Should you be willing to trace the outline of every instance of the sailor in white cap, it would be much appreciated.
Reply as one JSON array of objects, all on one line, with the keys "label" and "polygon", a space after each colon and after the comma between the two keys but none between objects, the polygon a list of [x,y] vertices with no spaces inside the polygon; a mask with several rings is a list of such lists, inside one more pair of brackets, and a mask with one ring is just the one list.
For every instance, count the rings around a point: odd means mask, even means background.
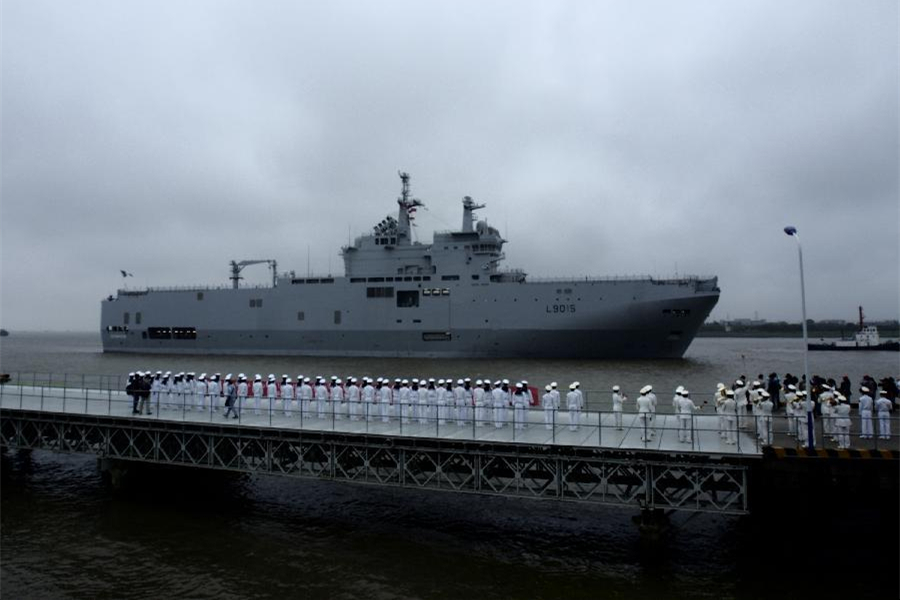
[{"label": "sailor in white cap", "polygon": [[346,398],[348,405],[349,416],[351,421],[358,421],[361,410],[361,390],[357,383],[357,377],[349,377],[346,392]]},{"label": "sailor in white cap", "polygon": [[541,397],[541,406],[543,409],[545,429],[549,430],[553,430],[555,425],[557,411],[551,385],[547,384],[544,389],[544,393]]},{"label": "sailor in white cap", "polygon": [[313,390],[310,377],[304,376],[302,381],[299,386],[298,390],[300,401],[301,419],[307,419],[311,417],[311,406],[313,395]]},{"label": "sailor in white cap", "polygon": [[887,396],[887,392],[884,388],[879,391],[879,397],[874,403],[878,418],[879,430],[879,439],[889,440],[892,434],[890,420],[890,413],[892,409],[892,405],[890,400]]},{"label": "sailor in white cap", "polygon": [[506,408],[508,404],[508,391],[504,391],[502,381],[498,380],[494,382],[491,392],[492,398],[491,403],[495,428],[502,428],[506,420]]},{"label": "sailor in white cap", "polygon": [[796,433],[795,415],[793,413],[793,406],[797,396],[797,389],[795,385],[789,384],[786,389],[785,396],[785,404],[784,408],[787,425],[787,433],[790,437],[794,437]]},{"label": "sailor in white cap", "polygon": [[342,420],[345,413],[346,415],[346,409],[344,391],[342,384],[342,380],[339,378],[334,378],[332,381],[331,394],[331,404],[333,408],[335,420]]},{"label": "sailor in white cap", "polygon": [[174,388],[172,385],[171,371],[167,371],[162,376],[159,394],[160,401],[161,401],[163,410],[167,410],[174,407]]},{"label": "sailor in white cap", "polygon": [[473,408],[474,408],[473,413],[474,423],[476,427],[482,427],[486,421],[485,412],[486,401],[485,403],[486,387],[485,383],[482,379],[477,379],[471,393]]},{"label": "sailor in white cap", "polygon": [[526,422],[526,407],[528,403],[523,382],[519,382],[515,386],[512,396],[513,410],[513,416],[514,428],[521,430],[525,428]]},{"label": "sailor in white cap", "polygon": [[437,409],[438,424],[441,425],[445,424],[449,416],[448,404],[446,396],[445,381],[443,378],[438,380],[435,390],[435,402]]},{"label": "sailor in white cap", "polygon": [[[216,409],[221,408],[224,404],[225,381],[223,379],[220,372],[213,375],[211,395],[213,396],[213,404]],[[209,386],[209,379],[208,381],[208,388]]]},{"label": "sailor in white cap", "polygon": [[724,415],[722,411],[722,407],[726,397],[726,388],[724,384],[720,382],[717,385],[713,398],[714,398],[713,402],[717,418],[717,424],[719,431],[719,435],[723,440],[725,436],[725,428]]},{"label": "sailor in white cap", "polygon": [[759,420],[758,431],[759,439],[763,445],[770,445],[772,441],[773,433],[772,415],[774,408],[774,404],[768,391],[762,389],[760,395],[761,398],[758,404],[758,422]]},{"label": "sailor in white cap", "polygon": [[271,418],[275,410],[275,403],[278,397],[278,386],[274,374],[269,373],[263,388],[263,411]]},{"label": "sailor in white cap", "polygon": [[657,406],[657,397],[652,391],[652,385],[645,385],[640,391],[641,395],[645,396],[649,402],[649,414],[645,417],[647,428],[647,434],[651,439],[655,434],[655,414]]},{"label": "sailor in white cap", "polygon": [[162,389],[162,371],[157,371],[152,380],[150,390],[151,406],[158,412],[160,408],[160,396]]},{"label": "sailor in white cap", "polygon": [[619,384],[612,387],[612,407],[615,426],[616,430],[621,431],[623,428],[623,417],[624,403],[627,399],[627,396],[621,392]]},{"label": "sailor in white cap", "polygon": [[566,397],[569,414],[569,431],[577,431],[580,423],[579,396],[574,381],[569,387],[569,391]]},{"label": "sailor in white cap", "polygon": [[796,430],[798,442],[802,445],[808,444],[808,421],[811,415],[807,415],[807,403],[809,402],[806,391],[799,391],[792,407],[796,424]]},{"label": "sailor in white cap", "polygon": [[455,407],[457,423],[458,426],[464,426],[469,419],[468,411],[471,400],[471,391],[467,389],[466,384],[463,379],[458,379],[453,390],[453,400]]},{"label": "sailor in white cap", "polygon": [[323,376],[317,376],[315,380],[314,396],[315,412],[315,416],[320,419],[326,419],[328,392]]},{"label": "sailor in white cap", "polygon": [[838,403],[834,408],[834,424],[836,431],[838,449],[848,449],[850,446],[850,429],[851,425],[850,414],[850,405],[848,399],[838,392],[835,396]]},{"label": "sailor in white cap", "polygon": [[650,434],[652,438],[655,434],[656,430],[656,416],[658,404],[658,400],[657,397],[653,391],[653,385],[648,385],[649,390],[647,396],[651,402],[650,425]]},{"label": "sailor in white cap", "polygon": [[256,373],[252,388],[253,399],[252,403],[253,405],[254,415],[259,416],[261,413],[261,405],[263,398],[263,386],[261,374]]},{"label": "sailor in white cap", "polygon": [[402,424],[409,423],[410,414],[409,413],[410,401],[409,397],[410,393],[409,380],[405,378],[401,380],[399,388],[394,398],[396,406],[396,413]]},{"label": "sailor in white cap", "polygon": [[426,383],[427,385],[419,391],[419,424],[427,424],[434,416],[434,412],[436,407],[437,398],[436,383],[433,378],[429,378]]},{"label": "sailor in white cap", "polygon": [[205,408],[205,400],[207,391],[206,378],[206,373],[201,373],[193,382],[194,389],[193,396],[195,407],[198,411],[203,411]]},{"label": "sailor in white cap", "polygon": [[734,390],[726,390],[726,395],[725,400],[722,404],[722,414],[724,418],[725,432],[725,443],[731,445],[736,444],[737,436],[737,422],[736,403],[734,399]]},{"label": "sailor in white cap", "polygon": [[652,434],[650,421],[652,413],[652,403],[649,395],[651,388],[650,386],[645,386],[640,390],[640,394],[635,402],[638,415],[638,421],[641,433],[641,441],[646,442],[650,440]]},{"label": "sailor in white cap", "polygon": [[681,388],[680,397],[678,404],[679,436],[679,441],[683,443],[692,443],[693,419],[693,414],[697,407],[692,400],[688,390]]},{"label": "sailor in white cap", "polygon": [[418,417],[419,415],[420,392],[419,387],[419,382],[417,378],[412,378],[411,385],[407,397],[405,409],[407,416],[407,422]]},{"label": "sailor in white cap", "polygon": [[746,383],[743,379],[736,380],[733,388],[737,412],[737,424],[739,428],[746,428],[746,414],[748,402],[748,387]]},{"label": "sailor in white cap", "polygon": [[675,390],[674,395],[672,399],[672,403],[673,413],[677,414],[680,412],[679,407],[682,396],[681,395],[682,390],[684,389],[682,385],[679,385]]},{"label": "sailor in white cap", "polygon": [[293,400],[295,391],[292,378],[287,377],[281,385],[281,395],[283,412],[285,416],[290,418],[293,417],[293,412],[291,409],[291,404]]},{"label": "sailor in white cap", "polygon": [[372,421],[373,412],[375,404],[375,389],[372,383],[372,379],[365,375],[362,379],[363,385],[361,391],[361,396],[362,404],[361,408],[363,417],[368,421]]},{"label": "sailor in white cap", "polygon": [[834,393],[831,387],[826,384],[822,384],[820,393],[819,394],[820,412],[822,419],[822,432],[825,437],[831,438],[831,441],[836,441],[834,426],[833,406]]},{"label": "sailor in white cap", "polygon": [[869,388],[861,385],[858,406],[860,418],[861,432],[859,437],[862,439],[871,439],[873,435],[873,425],[872,421],[874,401],[870,395]]},{"label": "sailor in white cap", "polygon": [[380,408],[381,420],[384,423],[389,423],[390,419],[393,401],[393,395],[390,380],[386,377],[381,377],[381,386],[377,400]]}]

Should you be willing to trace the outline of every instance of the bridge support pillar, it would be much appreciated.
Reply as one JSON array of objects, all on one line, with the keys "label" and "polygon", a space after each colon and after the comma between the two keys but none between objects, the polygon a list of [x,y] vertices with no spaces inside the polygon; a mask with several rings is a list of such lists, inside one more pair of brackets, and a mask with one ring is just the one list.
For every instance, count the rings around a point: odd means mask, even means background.
[{"label": "bridge support pillar", "polygon": [[640,515],[634,516],[633,521],[637,526],[643,540],[650,542],[654,542],[658,541],[666,534],[670,527],[669,518],[663,509],[645,508],[641,509]]},{"label": "bridge support pillar", "polygon": [[98,467],[105,482],[109,484],[114,490],[119,490],[123,488],[128,478],[129,469],[126,461],[107,458],[98,458]]}]

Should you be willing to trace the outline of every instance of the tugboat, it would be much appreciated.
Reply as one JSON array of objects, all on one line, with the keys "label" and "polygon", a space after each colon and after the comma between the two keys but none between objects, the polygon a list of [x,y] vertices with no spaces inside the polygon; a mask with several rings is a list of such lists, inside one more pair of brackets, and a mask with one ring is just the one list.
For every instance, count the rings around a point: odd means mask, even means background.
[{"label": "tugboat", "polygon": [[877,327],[870,325],[865,325],[863,307],[859,306],[859,329],[851,339],[844,339],[827,342],[822,338],[818,343],[808,343],[808,350],[827,351],[900,351],[900,341],[896,340],[881,341]]}]

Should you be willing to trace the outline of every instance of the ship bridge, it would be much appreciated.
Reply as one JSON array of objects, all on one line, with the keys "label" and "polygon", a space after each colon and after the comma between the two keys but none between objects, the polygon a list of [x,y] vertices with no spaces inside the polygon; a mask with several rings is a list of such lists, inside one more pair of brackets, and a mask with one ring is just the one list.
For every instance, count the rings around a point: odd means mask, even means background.
[{"label": "ship bridge", "polygon": [[346,277],[359,277],[407,275],[438,275],[450,278],[479,280],[483,276],[488,277],[497,273],[499,264],[505,257],[502,249],[505,242],[498,230],[483,220],[475,222],[474,212],[486,205],[477,203],[469,196],[463,198],[462,228],[457,231],[436,231],[431,244],[412,241],[411,230],[417,209],[425,205],[420,199],[410,197],[409,174],[400,172],[402,183],[401,196],[397,199],[398,207],[397,217],[388,216],[373,227],[372,233],[357,237],[352,244],[342,248]]}]

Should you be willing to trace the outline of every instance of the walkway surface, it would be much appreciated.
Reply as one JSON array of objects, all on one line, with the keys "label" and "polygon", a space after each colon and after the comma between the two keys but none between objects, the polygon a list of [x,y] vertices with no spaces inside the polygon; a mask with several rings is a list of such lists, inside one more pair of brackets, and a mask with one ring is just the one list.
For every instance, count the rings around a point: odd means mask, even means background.
[{"label": "walkway surface", "polygon": [[695,414],[690,441],[679,441],[679,420],[674,414],[658,414],[655,420],[655,433],[643,442],[640,422],[636,413],[624,413],[621,430],[615,427],[614,414],[609,412],[582,411],[578,427],[570,427],[568,410],[553,412],[551,425],[545,425],[545,410],[532,408],[524,412],[526,418],[519,428],[513,425],[513,409],[505,409],[497,418],[502,426],[496,427],[493,411],[484,413],[484,422],[476,421],[473,409],[461,423],[455,418],[447,420],[436,419],[437,407],[431,407],[424,418],[417,417],[420,406],[410,407],[411,419],[400,420],[393,409],[386,422],[380,415],[380,406],[373,407],[379,413],[368,420],[363,415],[353,420],[347,414],[348,407],[343,404],[337,414],[331,414],[329,402],[323,418],[317,418],[315,408],[304,412],[294,405],[286,414],[280,401],[272,411],[245,408],[238,419],[224,418],[224,408],[171,407],[153,411],[152,415],[132,415],[132,402],[124,392],[69,388],[24,386],[7,384],[0,386],[0,404],[2,408],[147,420],[246,426],[318,432],[324,431],[397,437],[413,437],[465,441],[519,443],[530,445],[549,445],[710,454],[761,455],[761,449],[752,433],[740,431],[734,444],[726,444],[719,434],[717,416],[710,414]]}]

